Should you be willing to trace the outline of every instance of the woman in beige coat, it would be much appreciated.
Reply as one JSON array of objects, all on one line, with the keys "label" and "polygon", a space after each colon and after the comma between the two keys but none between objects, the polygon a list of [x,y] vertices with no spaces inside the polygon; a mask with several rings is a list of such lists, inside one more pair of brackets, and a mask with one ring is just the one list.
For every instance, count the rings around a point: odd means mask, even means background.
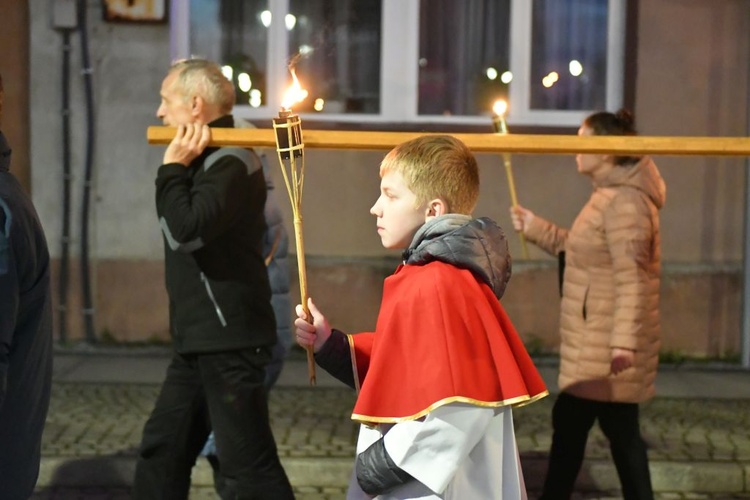
[{"label": "woman in beige coat", "polygon": [[[660,341],[659,304],[660,255],[659,210],[665,202],[666,187],[651,158],[620,157],[602,154],[579,154],[576,158],[579,173],[592,178],[594,191],[569,230],[561,228],[520,206],[510,209],[514,228],[553,256],[565,251],[565,259],[560,322],[560,357],[559,394],[553,409],[553,438],[542,499],[570,499],[583,459],[588,434],[596,419],[609,441],[625,500],[653,498],[645,444],[641,436],[638,418],[638,403],[653,397]],[[616,114],[603,112],[589,116],[578,131],[579,135],[635,135],[632,117],[625,109]]]}]

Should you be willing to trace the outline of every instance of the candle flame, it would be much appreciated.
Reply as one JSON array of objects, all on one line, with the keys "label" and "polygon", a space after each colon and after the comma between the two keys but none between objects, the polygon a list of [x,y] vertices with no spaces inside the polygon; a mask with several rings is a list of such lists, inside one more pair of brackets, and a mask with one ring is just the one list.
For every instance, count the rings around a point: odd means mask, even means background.
[{"label": "candle flame", "polygon": [[493,108],[493,112],[498,116],[504,116],[507,111],[508,107],[508,105],[506,101],[502,99],[499,99],[494,103]]},{"label": "candle flame", "polygon": [[293,80],[292,84],[285,93],[282,102],[282,108],[286,109],[290,109],[292,105],[305,99],[308,95],[308,91],[302,88],[293,68],[290,68],[290,72]]}]

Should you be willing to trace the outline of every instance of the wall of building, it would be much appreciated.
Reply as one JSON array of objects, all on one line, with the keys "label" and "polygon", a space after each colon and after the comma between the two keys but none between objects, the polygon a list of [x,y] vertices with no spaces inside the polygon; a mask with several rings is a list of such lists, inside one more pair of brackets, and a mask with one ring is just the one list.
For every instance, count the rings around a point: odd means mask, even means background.
[{"label": "wall of building", "polygon": [[0,73],[3,77],[4,97],[0,126],[13,151],[11,170],[25,188],[30,191],[29,146],[29,117],[28,113],[29,103],[29,73],[28,69],[29,47],[28,8],[25,2],[16,2],[3,6],[0,21],[0,45],[3,51],[0,57]]},{"label": "wall of building", "polygon": [[[154,125],[160,82],[169,63],[169,34],[167,25],[108,24],[101,20],[100,2],[91,0],[89,17],[96,109],[95,201],[92,216],[92,252],[95,257],[96,334],[128,342],[167,338],[167,304],[163,283],[162,244],[153,208],[153,180],[164,148],[146,144],[146,126]],[[668,185],[668,199],[662,214],[664,277],[662,300],[665,350],[700,355],[726,355],[739,350],[739,340],[744,197],[744,159],[660,157],[656,158]],[[750,58],[750,4],[745,0],[662,0],[657,2],[640,1],[635,115],[642,135],[747,135],[748,62]],[[378,193],[378,164],[384,152],[309,150],[306,154],[307,169],[303,208],[310,293],[336,325],[351,331],[373,328],[382,282],[398,261],[398,254],[382,249],[369,210]],[[53,254],[59,257],[61,217],[60,34],[51,28],[47,0],[31,0],[31,134],[34,198],[47,231]],[[530,260],[523,260],[517,237],[509,235],[514,262],[514,277],[503,302],[529,345],[553,349],[557,342],[557,289],[555,260],[530,247]],[[590,194],[590,182],[577,174],[572,156],[517,155],[512,158],[520,203],[562,225],[569,225]],[[500,156],[480,154],[481,200],[475,214],[492,217],[509,229],[509,195]],[[81,250],[78,235],[85,127],[80,77],[80,44],[76,36],[73,46],[74,196],[74,256]],[[78,273],[71,282],[70,335],[81,337]],[[283,208],[290,222],[290,209],[284,201]],[[284,186],[275,168],[276,185]]]}]

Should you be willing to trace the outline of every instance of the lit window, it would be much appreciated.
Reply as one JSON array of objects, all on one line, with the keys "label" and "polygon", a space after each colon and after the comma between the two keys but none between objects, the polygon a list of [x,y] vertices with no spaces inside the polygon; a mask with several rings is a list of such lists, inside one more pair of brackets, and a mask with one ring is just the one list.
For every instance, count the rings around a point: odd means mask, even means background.
[{"label": "lit window", "polygon": [[418,111],[420,115],[473,116],[488,113],[494,101],[500,98],[507,98],[508,85],[497,79],[498,71],[502,73],[509,70],[509,46],[510,0],[462,0],[421,0],[419,16],[419,56],[428,62],[419,72],[419,100]]},{"label": "lit window", "polygon": [[576,125],[593,110],[614,110],[622,106],[625,23],[625,0],[513,0],[510,40],[524,42],[512,44],[511,67],[513,82],[510,88],[509,122],[532,125]]},{"label": "lit window", "polygon": [[[296,26],[288,32],[288,60],[294,65],[297,76],[303,86],[309,93],[309,98],[294,107],[299,112],[316,112],[320,114],[378,114],[380,110],[380,66],[381,0],[289,0],[289,10],[298,20]],[[318,99],[325,101],[325,106],[320,110],[315,110],[315,104]]]},{"label": "lit window", "polygon": [[[534,0],[532,27],[533,43],[531,65],[530,108],[548,110],[576,110],[603,109],[606,104],[607,17],[607,2],[603,0],[578,0],[574,7],[552,0]],[[585,62],[587,73],[576,78],[568,70],[572,58]]]},{"label": "lit window", "polygon": [[508,120],[510,124],[576,126],[591,110],[614,110],[622,105],[626,0],[191,0],[171,2],[172,57],[202,56],[219,62],[238,90],[235,114],[248,119],[269,118],[277,113],[283,93],[289,83],[289,64],[293,64],[301,82],[311,95],[294,110],[321,120],[372,122],[485,124],[496,99],[509,101]]},{"label": "lit window", "polygon": [[[217,62],[222,65],[222,72],[233,80],[237,93],[236,104],[250,106],[248,92],[251,87],[261,91],[251,101],[258,106],[267,102],[258,103],[258,99],[265,98],[269,41],[268,28],[271,24],[271,13],[268,9],[268,0],[219,1],[213,0],[190,0],[190,2],[172,2],[173,9],[189,6],[190,28],[187,34],[188,46],[172,56],[176,59],[190,56],[203,57]],[[173,32],[173,41],[179,42],[179,38]]]}]

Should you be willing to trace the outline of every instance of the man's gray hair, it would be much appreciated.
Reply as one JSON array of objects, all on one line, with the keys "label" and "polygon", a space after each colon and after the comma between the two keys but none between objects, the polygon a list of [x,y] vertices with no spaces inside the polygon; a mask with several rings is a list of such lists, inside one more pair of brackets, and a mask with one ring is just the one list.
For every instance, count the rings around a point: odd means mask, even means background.
[{"label": "man's gray hair", "polygon": [[177,73],[176,83],[186,99],[193,95],[200,95],[207,103],[218,105],[222,114],[229,114],[232,110],[236,97],[233,83],[225,77],[218,64],[205,59],[191,58],[175,62],[170,68],[169,73]]}]

